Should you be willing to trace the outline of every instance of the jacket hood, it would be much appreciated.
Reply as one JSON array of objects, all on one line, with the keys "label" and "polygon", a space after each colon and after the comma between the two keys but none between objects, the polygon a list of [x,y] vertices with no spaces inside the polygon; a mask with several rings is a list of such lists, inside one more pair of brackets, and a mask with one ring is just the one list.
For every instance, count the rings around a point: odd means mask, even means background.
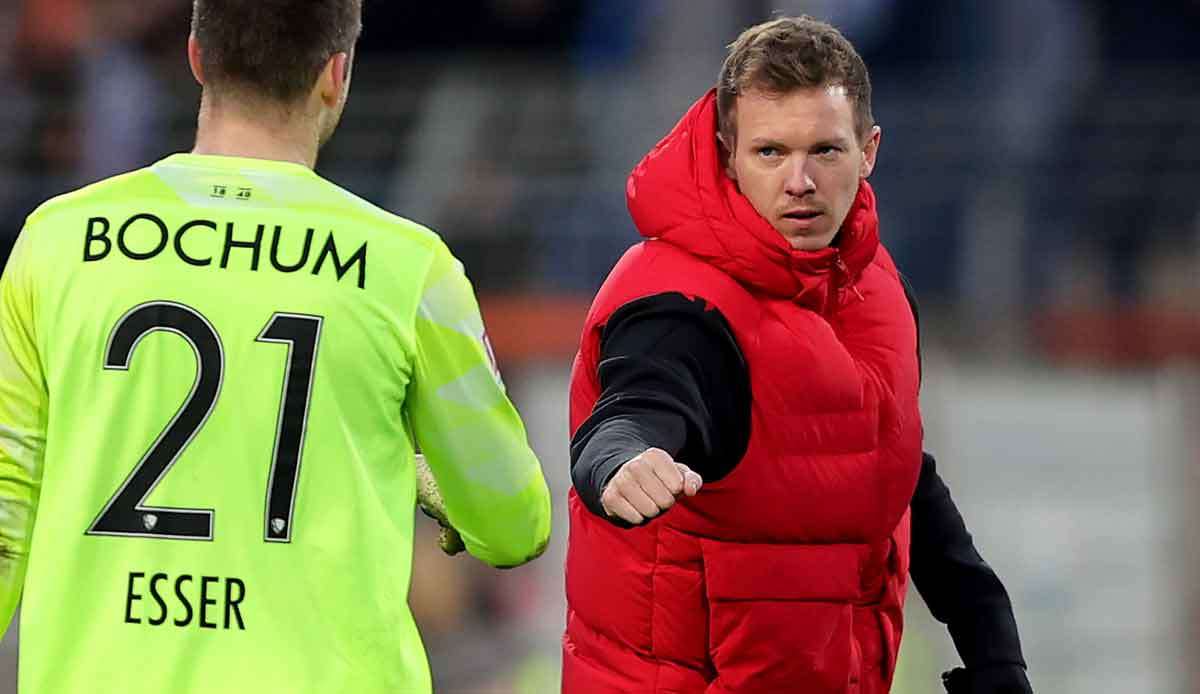
[{"label": "jacket hood", "polygon": [[818,308],[824,307],[832,289],[853,284],[874,257],[879,244],[878,221],[874,193],[864,179],[833,246],[815,251],[798,251],[757,211],[723,170],[717,139],[716,91],[712,89],[691,107],[671,132],[650,151],[636,167],[627,181],[627,203],[634,222],[642,236],[670,243],[721,269],[754,291]]}]

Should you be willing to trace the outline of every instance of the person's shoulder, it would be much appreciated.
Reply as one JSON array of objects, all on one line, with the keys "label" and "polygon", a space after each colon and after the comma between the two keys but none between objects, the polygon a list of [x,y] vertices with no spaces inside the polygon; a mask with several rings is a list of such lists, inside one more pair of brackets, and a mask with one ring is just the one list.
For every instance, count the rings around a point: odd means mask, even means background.
[{"label": "person's shoulder", "polygon": [[423,247],[434,253],[449,253],[448,248],[440,235],[428,226],[385,209],[336,184],[326,181],[336,195],[338,210],[342,214],[355,217],[385,236],[410,242]]},{"label": "person's shoulder", "polygon": [[144,196],[153,195],[157,180],[150,172],[150,168],[144,168],[109,177],[48,199],[32,211],[26,218],[26,227],[32,227],[61,214],[76,213],[81,209],[111,200],[135,195]]},{"label": "person's shoulder", "polygon": [[887,247],[881,241],[868,267],[875,268],[899,282],[899,271],[894,259]]},{"label": "person's shoulder", "polygon": [[455,271],[460,274],[465,274],[465,270],[439,233],[424,224],[388,210],[336,184],[321,178],[332,194],[333,212],[340,217],[352,219],[359,227],[370,229],[369,241],[374,249],[376,243],[380,243],[385,254],[405,263],[415,263],[425,268],[424,272],[439,276],[447,271]]}]

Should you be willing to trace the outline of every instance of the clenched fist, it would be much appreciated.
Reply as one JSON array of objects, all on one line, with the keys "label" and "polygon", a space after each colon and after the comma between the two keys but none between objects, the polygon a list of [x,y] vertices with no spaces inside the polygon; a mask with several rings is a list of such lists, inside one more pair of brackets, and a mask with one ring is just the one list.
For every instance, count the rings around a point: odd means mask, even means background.
[{"label": "clenched fist", "polygon": [[606,485],[601,497],[601,503],[606,513],[636,525],[656,516],[674,505],[677,498],[681,493],[693,497],[703,484],[700,475],[674,459],[662,449],[650,448],[622,465]]}]

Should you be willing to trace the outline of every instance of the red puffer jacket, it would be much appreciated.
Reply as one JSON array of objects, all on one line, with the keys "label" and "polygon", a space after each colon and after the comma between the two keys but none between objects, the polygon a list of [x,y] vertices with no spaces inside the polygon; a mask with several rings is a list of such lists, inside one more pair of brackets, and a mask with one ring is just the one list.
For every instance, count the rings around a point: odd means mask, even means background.
[{"label": "red puffer jacket", "polygon": [[626,531],[590,513],[571,490],[563,691],[569,693],[727,693],[882,694],[889,689],[900,639],[909,550],[908,507],[920,467],[922,430],[919,411],[915,323],[892,260],[879,242],[874,194],[864,181],[834,248],[797,252],[756,212],[719,167],[715,136],[715,101],[712,92],[696,104],[670,134],[635,169],[628,183],[629,208],[646,241],[628,251],[600,290],[587,319],[571,385],[571,433],[588,417],[599,394],[597,364],[601,331],[610,314],[629,301],[667,291],[703,298],[725,315],[747,360],[753,397],[749,446],[734,472],[645,525]]}]

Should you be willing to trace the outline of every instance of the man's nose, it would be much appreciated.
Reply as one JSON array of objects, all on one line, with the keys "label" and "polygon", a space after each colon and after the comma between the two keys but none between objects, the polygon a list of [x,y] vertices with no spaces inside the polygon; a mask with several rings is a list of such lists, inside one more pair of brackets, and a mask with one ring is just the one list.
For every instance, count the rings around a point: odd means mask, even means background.
[{"label": "man's nose", "polygon": [[815,191],[815,184],[808,172],[807,157],[794,157],[788,164],[787,177],[785,181],[785,193],[795,197],[801,197]]}]

